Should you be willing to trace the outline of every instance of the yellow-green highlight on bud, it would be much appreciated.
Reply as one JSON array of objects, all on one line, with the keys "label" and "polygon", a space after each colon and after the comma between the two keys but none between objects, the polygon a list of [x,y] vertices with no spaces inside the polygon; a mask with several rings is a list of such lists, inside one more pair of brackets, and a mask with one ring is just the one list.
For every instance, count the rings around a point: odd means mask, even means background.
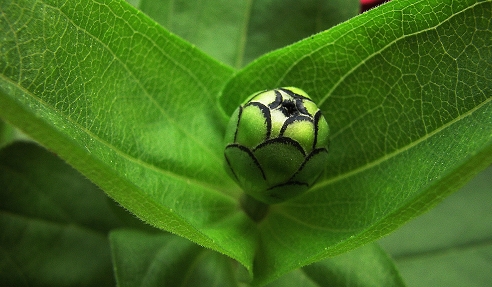
[{"label": "yellow-green highlight on bud", "polygon": [[263,203],[270,204],[282,202],[298,195],[306,191],[312,186],[323,170],[328,155],[329,129],[328,124],[317,106],[305,92],[298,88],[290,87],[284,87],[255,93],[236,109],[230,120],[226,131],[225,142],[225,165],[232,177],[244,191],[248,195]]}]

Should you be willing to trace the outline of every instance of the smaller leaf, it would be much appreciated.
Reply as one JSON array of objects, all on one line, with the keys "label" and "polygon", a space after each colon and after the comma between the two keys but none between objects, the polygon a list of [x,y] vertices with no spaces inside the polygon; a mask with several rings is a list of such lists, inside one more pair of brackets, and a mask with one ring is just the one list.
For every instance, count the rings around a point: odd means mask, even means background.
[{"label": "smaller leaf", "polygon": [[303,268],[304,272],[314,281],[318,282],[323,286],[338,286],[342,287],[347,285],[354,286],[405,286],[393,262],[377,244],[369,244],[353,251],[307,266]]},{"label": "smaller leaf", "polygon": [[0,151],[0,279],[2,286],[68,286],[81,285],[114,286],[114,280],[111,270],[110,251],[106,233],[111,228],[123,226],[122,218],[128,217],[127,213],[120,217],[113,212],[121,208],[107,198],[103,192],[56,156],[34,143],[16,142]]},{"label": "smaller leaf", "polygon": [[110,232],[110,241],[118,286],[222,286],[226,287],[237,286],[232,272],[234,263],[231,259],[220,254],[203,248],[181,237],[165,233],[151,234],[135,230],[123,229]]},{"label": "smaller leaf", "polygon": [[34,143],[17,142],[2,150],[0,154],[0,200],[0,209],[5,212],[38,219],[59,224],[74,224],[81,227],[104,233],[113,228],[123,226],[123,222],[114,214],[113,210],[118,208],[100,189],[55,155]]},{"label": "smaller leaf", "polygon": [[347,253],[315,263],[294,271],[267,285],[267,287],[311,286],[324,287],[341,287],[350,286],[355,287],[384,286],[388,287],[393,286],[405,286],[393,262],[377,244],[369,244]]},{"label": "smaller leaf", "polygon": [[3,286],[72,286],[76,285],[85,286],[114,286],[114,281],[111,269],[109,246],[105,235],[73,224],[59,224],[38,219],[9,213],[2,210],[0,214],[0,281]]},{"label": "smaller leaf", "polygon": [[[122,229],[111,232],[110,239],[118,286],[246,286],[247,279],[241,275],[244,270],[232,260],[218,253],[200,247],[185,239],[166,233],[156,233],[152,234],[128,229]],[[348,281],[353,286],[365,287],[370,286],[404,286],[402,281],[392,261],[377,244],[371,244],[345,254],[331,258],[291,272],[266,286],[273,287],[304,286],[309,287],[347,286]]]},{"label": "smaller leaf", "polygon": [[359,0],[335,0],[328,1],[306,0],[280,0],[254,1],[232,0],[184,1],[152,0],[126,0],[130,3],[141,10],[167,29],[185,39],[215,58],[229,65],[239,68],[265,53],[293,43],[311,35],[327,29],[357,15],[359,11]]}]

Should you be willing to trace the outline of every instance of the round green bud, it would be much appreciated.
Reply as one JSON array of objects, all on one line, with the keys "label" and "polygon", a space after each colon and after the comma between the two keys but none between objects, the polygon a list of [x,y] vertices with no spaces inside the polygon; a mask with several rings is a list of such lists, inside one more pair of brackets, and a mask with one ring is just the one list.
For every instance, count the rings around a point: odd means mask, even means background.
[{"label": "round green bud", "polygon": [[228,125],[225,138],[225,159],[226,167],[233,178],[247,194],[260,201],[269,204],[278,203],[298,195],[307,190],[312,186],[323,170],[328,154],[328,145],[329,127],[320,110],[305,92],[300,89],[292,87],[282,88],[255,93],[236,109],[231,118]]}]

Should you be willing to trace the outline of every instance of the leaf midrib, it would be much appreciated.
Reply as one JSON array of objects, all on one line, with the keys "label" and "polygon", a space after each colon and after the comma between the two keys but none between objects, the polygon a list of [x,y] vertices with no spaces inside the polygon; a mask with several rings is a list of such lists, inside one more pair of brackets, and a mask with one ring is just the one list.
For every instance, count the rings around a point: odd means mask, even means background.
[{"label": "leaf midrib", "polygon": [[[175,121],[168,114],[150,94],[141,82],[129,68],[124,61],[121,60],[112,50],[109,46],[94,35],[88,32],[88,31],[77,24],[66,14],[62,10],[58,8],[43,2],[46,6],[50,7],[64,16],[66,20],[79,30],[96,41],[114,57],[115,61],[120,63],[120,64],[134,81],[135,81],[144,94],[169,122],[174,126],[182,133],[192,140],[198,146],[211,155],[218,164],[222,164],[222,158],[217,155],[207,146],[203,145],[201,141],[190,134],[187,129],[183,128]],[[133,28],[131,29],[139,34],[153,45],[163,56],[188,75],[197,83],[200,89],[206,94],[209,101],[213,98],[203,82],[192,73],[189,69],[185,67],[168,55],[161,47],[145,34],[133,29],[134,28],[127,23],[128,26]],[[107,6],[116,18],[118,17],[111,8],[111,6]]]},{"label": "leaf midrib", "polygon": [[[321,107],[326,100],[341,83],[356,70],[365,63],[372,58],[377,55],[391,46],[395,43],[407,37],[413,36],[425,32],[436,29],[437,28],[454,17],[478,5],[480,5],[488,2],[475,3],[458,12],[451,15],[436,25],[418,31],[413,33],[403,35],[397,38],[375,52],[369,55],[364,59],[363,59],[356,65],[339,78],[339,79],[326,94],[326,95],[322,97],[318,104]],[[296,67],[298,63],[305,59],[310,57],[321,50],[335,44],[337,41],[355,30],[359,29],[365,25],[365,23],[361,23],[357,26],[355,26],[348,30],[332,41],[325,44],[300,57],[289,66],[285,70],[282,76],[281,75],[275,85],[276,86],[280,86],[280,84],[289,72]],[[408,7],[414,6],[421,3],[426,1],[420,1],[408,5]],[[381,14],[380,16],[385,14]]]},{"label": "leaf midrib", "polygon": [[368,169],[372,168],[406,151],[436,135],[440,132],[465,118],[473,114],[473,113],[492,101],[492,97],[490,97],[472,109],[450,121],[438,128],[431,132],[426,134],[418,139],[412,142],[407,145],[400,148],[375,160],[350,171],[346,172],[342,174],[326,180],[314,186],[312,190],[318,189],[353,176]]},{"label": "leaf midrib", "polygon": [[[233,199],[227,190],[223,186],[219,185],[215,186],[210,184],[177,174],[168,170],[163,169],[134,157],[114,146],[96,135],[76,121],[60,112],[53,106],[44,101],[33,94],[18,83],[13,81],[2,74],[2,78],[22,90],[27,95],[42,105],[53,111],[56,114],[63,115],[64,118],[79,128],[91,137],[107,147],[111,149],[124,158],[141,166],[179,180],[188,184],[200,186],[208,190],[213,190],[216,194],[219,189],[221,194]],[[143,86],[141,82],[136,77],[125,63],[115,55],[109,47],[99,39],[72,21],[71,18],[58,8],[43,2],[43,4],[60,13],[69,22],[75,27],[96,41],[110,53],[114,58],[128,73],[142,90],[147,98],[151,100],[154,105],[159,109],[164,117],[187,137],[198,145],[206,152],[211,155],[216,162],[221,166],[222,162],[221,158],[206,146],[201,143],[201,141],[194,137],[174,121],[169,116],[165,111],[155,100]],[[191,72],[168,56],[158,45],[144,34],[139,33],[150,42],[168,59],[174,63],[187,74],[191,76],[199,85],[202,90],[207,94],[207,99],[211,98],[210,92],[206,88],[204,84]],[[16,31],[12,31],[14,35]]]},{"label": "leaf midrib", "polygon": [[[214,191],[215,194],[221,195],[235,202],[235,199],[225,187],[220,185],[214,186],[202,181],[198,181],[194,178],[186,177],[168,170],[163,169],[134,157],[117,148],[108,142],[102,139],[88,130],[79,123],[66,115],[62,114],[64,119],[83,131],[93,139],[99,142],[122,157],[122,158],[148,169],[176,179],[188,185],[193,185],[198,186],[206,190]],[[29,91],[15,82],[1,74],[1,78],[5,81],[10,83],[22,91],[41,105],[54,112],[60,116],[57,110],[52,106],[42,100],[42,99],[35,96]],[[77,143],[76,146],[80,147]],[[136,184],[135,187],[139,187]]]},{"label": "leaf midrib", "polygon": [[[442,25],[458,15],[463,13],[470,9],[471,9],[478,5],[484,3],[475,3],[456,13],[452,14],[448,17],[437,24],[431,27],[426,28],[413,33],[403,35],[390,42],[386,45],[377,51],[369,55],[348,71],[342,76],[338,80],[321,100],[318,104],[318,106],[322,106],[323,104],[333,92],[335,90],[336,90],[341,83],[356,70],[368,61],[377,55],[379,55],[394,44],[406,38],[421,34],[430,31],[435,30]],[[329,44],[327,44],[315,50],[317,51],[327,47]],[[418,3],[418,2],[408,6],[408,7],[412,6]],[[333,41],[332,45],[337,41]],[[361,26],[357,26],[358,29]]]}]

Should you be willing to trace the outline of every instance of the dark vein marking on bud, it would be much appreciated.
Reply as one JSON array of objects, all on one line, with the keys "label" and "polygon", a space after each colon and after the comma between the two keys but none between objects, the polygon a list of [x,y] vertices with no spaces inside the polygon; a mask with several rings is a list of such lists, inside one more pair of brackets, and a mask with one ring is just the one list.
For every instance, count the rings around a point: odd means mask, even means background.
[{"label": "dark vein marking on bud", "polygon": [[264,90],[260,91],[249,97],[251,98],[248,100],[248,103],[252,101],[250,100],[252,100],[259,95],[268,91],[269,90]]},{"label": "dark vein marking on bud", "polygon": [[[252,159],[261,172],[263,179],[266,180],[266,177],[263,170],[258,161],[250,149],[246,147],[236,143],[234,143],[226,146],[226,150],[228,148],[237,148],[247,153]],[[232,166],[230,164],[228,158],[227,160],[227,156],[225,156],[228,163],[230,169],[233,170]]]},{"label": "dark vein marking on bud", "polygon": [[255,151],[265,146],[275,143],[285,144],[294,146],[297,149],[305,156],[306,155],[304,150],[300,144],[296,141],[290,138],[286,137],[278,137],[276,138],[270,139],[260,144],[256,147],[255,147],[253,151]]},{"label": "dark vein marking on bud", "polygon": [[296,107],[298,111],[302,114],[308,115],[311,116],[305,107],[303,101],[301,100],[296,100]]},{"label": "dark vein marking on bud", "polygon": [[312,119],[309,117],[303,115],[299,115],[297,116],[291,117],[286,120],[283,125],[280,131],[279,135],[282,136],[289,125],[297,121],[307,121],[312,122]]},{"label": "dark vein marking on bud", "polygon": [[280,90],[292,97],[297,98],[297,97],[301,97],[301,96],[288,89],[282,88],[280,89],[278,90]]},{"label": "dark vein marking on bud", "polygon": [[241,120],[241,116],[243,111],[243,107],[241,106],[239,106],[238,118],[236,126],[235,134],[234,135],[234,142],[236,142],[237,138],[238,131],[240,122]]},{"label": "dark vein marking on bud", "polygon": [[328,150],[325,148],[319,148],[314,150],[305,158],[305,160],[304,161],[296,172],[291,176],[289,180],[290,180],[296,176],[304,167],[309,160],[314,156],[322,152],[324,152],[328,153]]},{"label": "dark vein marking on bud", "polygon": [[315,129],[314,138],[312,150],[313,149],[316,147],[318,138],[318,134],[319,126],[318,126],[320,118],[322,117],[321,111],[318,110],[315,115],[314,118],[314,127]]},{"label": "dark vein marking on bud", "polygon": [[232,167],[230,162],[226,154],[224,152],[224,155],[225,159],[230,171],[231,171],[234,176],[234,177],[237,183],[238,181],[239,183],[239,179],[236,173]]},{"label": "dark vein marking on bud", "polygon": [[274,90],[276,97],[275,96],[275,101],[271,103],[268,105],[270,109],[274,109],[280,106],[282,102],[282,98],[283,99],[281,94],[278,90]]},{"label": "dark vein marking on bud", "polygon": [[265,140],[269,138],[270,138],[271,131],[272,127],[272,123],[270,109],[266,106],[263,104],[259,102],[251,102],[246,105],[247,106],[255,106],[259,108],[264,116],[267,127],[267,131],[266,135]]},{"label": "dark vein marking on bud", "polygon": [[306,97],[299,94],[297,94],[290,90],[284,88],[280,88],[282,89],[278,89],[286,93],[290,96],[296,99],[307,100],[312,101],[312,100]]}]

